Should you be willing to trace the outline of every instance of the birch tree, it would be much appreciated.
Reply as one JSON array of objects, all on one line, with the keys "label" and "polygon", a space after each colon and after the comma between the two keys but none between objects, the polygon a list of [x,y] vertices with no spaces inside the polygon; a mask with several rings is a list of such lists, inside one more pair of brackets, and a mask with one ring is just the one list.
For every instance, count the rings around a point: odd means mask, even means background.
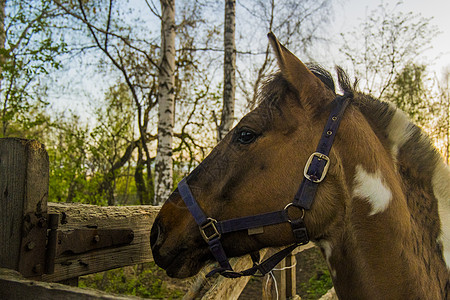
[{"label": "birch tree", "polygon": [[155,161],[155,195],[154,204],[159,205],[163,203],[171,193],[172,187],[173,170],[172,153],[173,128],[174,124],[174,83],[175,61],[175,0],[161,0],[161,45],[158,84],[158,140],[157,153]]},{"label": "birch tree", "polygon": [[235,88],[236,58],[235,31],[235,10],[236,4],[235,0],[225,0],[225,13],[224,36],[224,74],[223,97],[223,107],[220,125],[219,125],[217,133],[217,140],[220,141],[230,130],[233,126],[234,118],[235,96]]}]

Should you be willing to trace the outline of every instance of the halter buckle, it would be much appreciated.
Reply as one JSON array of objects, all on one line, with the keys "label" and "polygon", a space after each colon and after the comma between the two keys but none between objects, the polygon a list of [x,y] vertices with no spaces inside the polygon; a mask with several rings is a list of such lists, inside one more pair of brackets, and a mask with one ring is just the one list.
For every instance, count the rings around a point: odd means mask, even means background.
[{"label": "halter buckle", "polygon": [[207,222],[199,227],[200,228],[200,232],[204,240],[208,243],[212,240],[216,238],[220,239],[221,235],[216,226],[217,222],[216,220],[211,218],[207,218]]},{"label": "halter buckle", "polygon": [[[327,173],[329,167],[330,161],[329,157],[326,155],[318,152],[314,152],[309,158],[305,166],[304,171],[304,177],[312,182],[317,183],[319,183],[323,181]],[[318,177],[308,174],[309,169],[314,158],[315,157],[317,157],[319,161],[320,160],[325,160],[326,163],[324,167],[320,178],[316,178]]]}]

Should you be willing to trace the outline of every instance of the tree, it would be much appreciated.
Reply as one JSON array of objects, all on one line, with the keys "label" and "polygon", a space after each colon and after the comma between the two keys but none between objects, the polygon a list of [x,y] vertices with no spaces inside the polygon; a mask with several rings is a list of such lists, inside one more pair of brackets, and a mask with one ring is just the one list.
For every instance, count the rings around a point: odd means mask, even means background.
[{"label": "tree", "polygon": [[221,121],[217,131],[217,140],[219,141],[230,131],[233,126],[234,120],[235,94],[235,83],[236,61],[235,30],[235,10],[236,4],[235,0],[225,0],[224,44],[224,72],[223,95],[223,104]]},{"label": "tree", "polygon": [[82,125],[78,116],[66,112],[55,119],[50,129],[53,131],[49,138],[45,141],[50,163],[49,201],[64,202],[82,202],[94,204],[101,204],[95,194],[90,192],[89,183],[94,181],[88,181],[89,175],[92,176],[89,171],[89,160],[88,156],[89,134],[87,126]]},{"label": "tree", "polygon": [[[127,183],[131,177],[129,168],[123,168],[130,161],[132,153],[140,142],[135,139],[133,127],[135,117],[129,90],[125,84],[120,83],[116,86],[112,86],[105,96],[105,100],[98,104],[96,111],[96,125],[90,132],[90,139],[89,144],[85,146],[89,154],[89,165],[98,183],[97,190],[91,191],[105,197],[108,205],[116,205],[118,193],[117,187],[123,177]],[[122,192],[127,194],[127,188]]]},{"label": "tree", "polygon": [[[192,143],[196,140],[190,133],[190,128],[182,124],[198,122],[188,114],[181,114],[178,119],[177,134],[170,133],[172,129],[167,130],[160,126],[160,137],[167,136],[158,144],[164,148],[154,151],[157,132],[156,108],[159,101],[163,102],[160,107],[161,113],[170,115],[174,113],[174,103],[178,101],[182,107],[186,104],[202,106],[202,110],[208,109],[204,104],[206,97],[202,92],[212,80],[207,78],[200,79],[202,72],[197,69],[199,64],[195,56],[201,56],[193,50],[195,31],[198,21],[199,8],[195,2],[182,6],[178,23],[168,27],[169,30],[176,30],[178,34],[176,38],[180,48],[176,50],[174,43],[170,47],[171,54],[175,57],[175,62],[171,65],[167,63],[168,54],[163,52],[164,42],[160,34],[154,34],[150,29],[153,24],[149,18],[157,18],[161,23],[162,15],[151,1],[146,1],[148,10],[143,22],[141,11],[125,2],[111,1],[88,2],[79,0],[74,3],[70,3],[54,0],[63,13],[71,17],[64,24],[64,28],[69,28],[78,34],[78,38],[72,40],[71,49],[83,49],[77,54],[82,55],[88,52],[99,57],[98,63],[105,75],[114,74],[128,89],[136,116],[135,120],[138,137],[134,140],[129,140],[127,147],[123,147],[115,162],[109,162],[110,175],[129,163],[130,159],[137,159],[132,165],[135,184],[140,203],[149,204],[154,201],[154,189],[158,186],[154,181],[154,175],[161,176],[161,167],[171,173],[172,165],[165,161],[161,164],[155,161],[155,152],[164,154],[163,157],[169,157],[173,154],[170,135],[174,135],[179,146],[175,147],[176,151],[183,152],[187,149],[195,160],[201,159],[194,152],[203,151],[201,143]],[[172,180],[166,180],[163,186],[166,194],[171,191]],[[172,95],[172,103],[164,107],[165,95]],[[164,77],[171,77],[171,71],[175,77],[172,82],[166,83]],[[100,183],[105,187],[114,182],[107,182]],[[192,89],[193,84],[198,86],[198,90]],[[166,123],[173,128],[173,121]],[[160,201],[167,196],[159,196]],[[139,18],[140,22],[136,22],[135,18]],[[194,108],[189,107],[189,112]]]},{"label": "tree", "polygon": [[0,5],[0,120],[0,136],[27,136],[26,131],[49,120],[41,113],[47,104],[34,90],[42,90],[37,79],[46,74],[52,69],[60,68],[59,56],[66,51],[65,44],[61,38],[57,37],[52,30],[54,26],[53,21],[60,15],[50,2],[45,0],[9,1],[1,0]]},{"label": "tree", "polygon": [[427,50],[431,44],[432,39],[436,36],[437,30],[435,26],[430,25],[430,18],[425,18],[418,14],[398,12],[394,10],[401,4],[399,2],[392,8],[387,5],[380,4],[377,9],[371,12],[367,18],[352,32],[341,34],[344,43],[340,48],[341,51],[353,67],[356,77],[360,78],[363,84],[363,91],[371,94],[378,98],[382,98],[387,89],[405,68],[407,65],[421,65],[418,61],[419,56]]},{"label": "tree", "polygon": [[172,190],[173,165],[172,160],[172,148],[174,117],[174,83],[175,61],[175,0],[161,0],[161,45],[158,83],[158,142],[157,153],[155,161],[155,194],[154,205],[161,205],[168,197]]},{"label": "tree", "polygon": [[[5,16],[6,0],[0,0],[0,49],[3,53],[5,50],[6,35],[5,26]],[[4,54],[0,54],[0,74],[1,74],[3,70],[4,58],[5,60]],[[1,87],[1,80],[0,82],[0,89]]]},{"label": "tree", "polygon": [[[74,5],[63,3],[58,0],[54,0],[63,13],[72,17],[72,23],[82,25],[76,29],[82,37],[87,33],[93,43],[82,48],[99,50],[106,60],[100,61],[113,72],[117,72],[129,90],[135,110],[137,127],[139,137],[137,141],[130,141],[126,149],[139,150],[135,178],[140,180],[139,184],[136,184],[141,203],[150,204],[153,188],[153,179],[151,169],[151,164],[153,160],[149,145],[153,139],[149,131],[151,120],[151,112],[157,103],[157,85],[156,81],[159,67],[156,58],[158,47],[156,43],[146,41],[153,40],[146,31],[136,26],[132,29],[132,25],[126,23],[121,6],[114,6],[115,1],[95,2],[85,2],[80,0]],[[111,165],[123,164],[123,160],[119,160]],[[79,45],[70,45],[74,48]],[[126,152],[126,157],[131,158]],[[138,32],[142,36],[137,36]]]},{"label": "tree", "polygon": [[441,80],[436,79],[438,93],[437,97],[438,101],[435,106],[433,111],[434,121],[434,130],[435,128],[434,137],[435,143],[437,147],[441,152],[444,157],[447,164],[450,164],[450,67],[447,67],[443,72]]},{"label": "tree", "polygon": [[[88,145],[85,150],[89,165],[87,179],[88,185],[97,183],[95,194],[89,187],[89,193],[106,196],[110,204],[118,203],[118,185],[122,185],[121,178],[133,178],[129,175],[134,173],[134,186],[140,202],[145,204],[165,200],[171,189],[172,181],[177,180],[189,169],[197,164],[213,145],[217,127],[212,112],[220,110],[223,86],[215,71],[226,67],[220,63],[216,63],[216,59],[224,60],[224,32],[222,23],[216,25],[217,20],[209,10],[215,3],[207,1],[205,6],[198,1],[186,0],[177,1],[177,15],[172,27],[176,32],[175,38],[177,49],[173,45],[174,64],[164,71],[165,66],[163,60],[169,58],[164,52],[166,40],[154,20],[164,24],[164,6],[157,8],[151,0],[139,4],[109,0],[93,1],[71,1],[53,0],[65,17],[60,19],[59,27],[63,31],[70,30],[70,44],[68,48],[73,55],[89,55],[105,77],[104,82],[111,81],[122,84],[127,90],[129,105],[134,111],[134,131],[127,138],[115,130],[121,128],[115,117],[107,118],[107,112],[103,111],[104,118],[98,120],[99,124],[90,124]],[[318,3],[308,0],[309,10],[303,10],[306,5],[292,0],[286,5],[282,3],[276,5],[284,12],[271,21],[281,31],[286,32],[287,40],[295,40],[289,34],[299,36],[306,30],[309,34],[316,30],[314,13],[322,14],[329,0]],[[167,181],[162,186],[167,191],[165,195],[155,197],[154,188],[158,189],[162,167],[170,172],[175,168],[175,178]],[[168,129],[162,130],[156,119],[163,114],[174,115],[175,102],[177,113]],[[259,50],[243,44],[240,51],[233,50],[236,55],[256,57]],[[164,83],[164,76],[169,74],[171,70],[174,74],[173,85]],[[165,93],[173,93],[173,102],[164,108]],[[160,156],[170,157],[175,161],[174,168],[169,162],[160,163]],[[262,25],[269,21],[257,13],[256,18]],[[171,137],[173,145],[159,149]],[[157,134],[165,138],[156,145]],[[307,44],[306,40],[299,39],[298,45]],[[252,85],[254,79],[249,75],[246,79]],[[261,37],[268,31],[262,29]],[[264,49],[268,43],[264,40]],[[258,2],[259,6],[268,7]],[[165,150],[168,155],[161,155]],[[219,11],[223,11],[223,3]],[[291,9],[298,10],[295,14]],[[287,22],[285,16],[290,17]]]},{"label": "tree", "polygon": [[426,65],[421,65],[411,64],[405,66],[402,70],[398,71],[397,74],[390,84],[382,98],[393,103],[400,109],[407,113],[415,123],[422,126],[426,125],[433,116],[430,113],[430,109],[432,105],[430,91],[430,84],[427,84]]},{"label": "tree", "polygon": [[[299,1],[295,0],[279,1],[271,0],[269,1],[239,1],[238,4],[243,12],[244,26],[238,27],[238,35],[244,37],[237,46],[237,55],[238,63],[237,74],[238,78],[237,85],[238,90],[246,101],[247,110],[255,108],[259,88],[267,75],[273,73],[276,68],[276,64],[271,53],[269,44],[267,39],[259,38],[272,31],[276,33],[278,39],[292,51],[300,54],[304,57],[311,57],[311,51],[313,45],[325,40],[326,26],[332,16],[332,0],[311,0]],[[240,64],[244,67],[239,68]]]}]

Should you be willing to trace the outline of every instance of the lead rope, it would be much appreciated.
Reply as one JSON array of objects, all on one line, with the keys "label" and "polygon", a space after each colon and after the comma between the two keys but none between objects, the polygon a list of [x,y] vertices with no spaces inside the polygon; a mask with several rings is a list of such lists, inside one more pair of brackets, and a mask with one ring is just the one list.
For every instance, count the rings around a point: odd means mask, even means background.
[{"label": "lead rope", "polygon": [[270,294],[270,289],[269,291],[268,286],[271,279],[273,282],[277,300],[279,299],[279,294],[278,290],[276,277],[274,276],[273,271],[282,271],[294,268],[296,267],[297,263],[295,262],[294,264],[281,268],[275,268],[271,270],[268,274],[266,282],[265,289],[266,294]]},{"label": "lead rope", "polygon": [[268,276],[266,282],[265,290],[267,295],[270,293],[271,293],[271,291],[268,287],[270,281],[272,281],[272,283],[274,286],[276,297],[277,300],[279,299],[279,295],[278,290],[276,278],[273,273],[273,271],[271,271],[267,274]]}]

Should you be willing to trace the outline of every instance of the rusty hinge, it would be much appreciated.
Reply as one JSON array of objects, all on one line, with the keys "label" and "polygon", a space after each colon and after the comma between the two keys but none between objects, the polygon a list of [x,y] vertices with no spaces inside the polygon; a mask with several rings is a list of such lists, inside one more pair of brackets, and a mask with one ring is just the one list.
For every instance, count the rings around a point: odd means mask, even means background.
[{"label": "rusty hinge", "polygon": [[47,214],[40,214],[30,213],[25,215],[22,224],[22,233],[18,271],[25,277],[36,277],[44,274],[46,245],[47,229]]},{"label": "rusty hinge", "polygon": [[62,231],[58,230],[59,214],[52,214],[37,216],[30,214],[25,219],[23,224],[24,232],[22,239],[21,256],[19,263],[19,272],[25,277],[37,277],[43,274],[52,274],[54,271],[55,258],[63,254],[78,254],[101,248],[114,247],[130,244],[134,238],[134,232],[130,229],[108,229],[90,228],[83,228],[66,231]]}]

